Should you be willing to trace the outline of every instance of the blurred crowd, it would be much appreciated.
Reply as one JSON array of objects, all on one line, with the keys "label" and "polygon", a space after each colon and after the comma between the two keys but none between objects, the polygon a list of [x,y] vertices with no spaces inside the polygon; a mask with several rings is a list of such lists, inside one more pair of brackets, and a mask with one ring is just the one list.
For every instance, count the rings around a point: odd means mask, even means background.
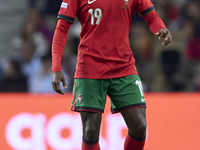
[{"label": "blurred crowd", "polygon": [[[132,18],[132,23],[130,33],[130,44],[136,60],[136,66],[139,74],[143,82],[143,87],[146,92],[192,92],[196,92],[200,91],[200,8],[200,0],[152,0],[156,9],[157,14],[163,19],[168,29],[172,32],[173,38],[172,43],[168,46],[163,46],[161,41],[149,31],[148,27],[144,21],[136,11]],[[0,92],[29,92],[38,93],[53,92],[51,84],[51,44],[57,20],[56,17],[60,7],[62,0],[47,0],[43,1],[39,0],[29,0],[29,9],[24,20],[21,24],[18,35],[12,39],[13,52],[7,60],[0,63]],[[77,19],[76,19],[74,24],[70,27],[66,47],[63,55],[62,66],[66,79],[68,89],[62,89],[63,91],[68,92],[72,91],[73,82],[73,78],[76,62],[77,47],[79,43],[79,34],[81,27]]]}]

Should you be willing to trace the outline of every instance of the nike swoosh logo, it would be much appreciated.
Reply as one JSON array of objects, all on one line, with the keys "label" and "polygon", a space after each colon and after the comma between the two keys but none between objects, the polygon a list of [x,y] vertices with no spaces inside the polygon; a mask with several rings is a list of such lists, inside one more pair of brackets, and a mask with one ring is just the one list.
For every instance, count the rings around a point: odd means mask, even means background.
[{"label": "nike swoosh logo", "polygon": [[91,0],[89,0],[88,0],[88,4],[91,4],[97,0],[89,1]]},{"label": "nike swoosh logo", "polygon": [[141,101],[144,102],[146,100],[142,98],[141,97]]}]

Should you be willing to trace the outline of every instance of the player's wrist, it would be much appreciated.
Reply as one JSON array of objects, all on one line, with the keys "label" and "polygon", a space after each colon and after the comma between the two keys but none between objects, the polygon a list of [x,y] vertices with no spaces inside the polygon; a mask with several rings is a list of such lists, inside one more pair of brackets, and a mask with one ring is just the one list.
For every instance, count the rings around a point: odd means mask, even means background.
[{"label": "player's wrist", "polygon": [[62,68],[52,68],[52,74],[56,72],[62,72]]}]

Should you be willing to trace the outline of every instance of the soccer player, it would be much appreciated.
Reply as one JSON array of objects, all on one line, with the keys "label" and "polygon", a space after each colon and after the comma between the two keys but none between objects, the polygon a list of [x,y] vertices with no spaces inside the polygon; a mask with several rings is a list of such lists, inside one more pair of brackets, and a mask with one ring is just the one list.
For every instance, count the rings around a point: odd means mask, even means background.
[{"label": "soccer player", "polygon": [[104,108],[107,95],[111,98],[111,109],[112,113],[120,112],[122,115],[128,127],[128,133],[124,145],[124,150],[143,150],[146,134],[146,120],[145,113],[146,105],[141,81],[135,67],[135,60],[129,44],[129,31],[131,23],[131,17],[136,9],[145,20],[153,34],[157,35],[160,39],[164,38],[163,45],[167,45],[171,42],[172,38],[170,31],[165,26],[163,22],[156,13],[153,5],[150,0],[63,0],[58,16],[58,21],[54,36],[52,47],[52,85],[54,90],[62,95],[63,93],[60,88],[60,82],[62,82],[64,87],[67,88],[61,66],[61,61],[66,42],[68,29],[74,21],[76,15],[82,25],[82,29],[80,35],[80,43],[78,49],[77,61],[73,91],[73,98],[71,110],[74,111],[80,112],[82,122],[83,132],[82,150],[100,150],[99,142],[99,135],[102,113],[104,112]]}]

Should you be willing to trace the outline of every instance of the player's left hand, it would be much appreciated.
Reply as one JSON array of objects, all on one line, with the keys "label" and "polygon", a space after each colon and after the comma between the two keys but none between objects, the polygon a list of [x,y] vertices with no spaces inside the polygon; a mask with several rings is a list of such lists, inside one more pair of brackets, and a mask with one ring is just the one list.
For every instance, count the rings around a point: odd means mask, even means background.
[{"label": "player's left hand", "polygon": [[64,75],[62,71],[56,71],[58,72],[54,72],[52,75],[52,86],[55,92],[59,93],[60,94],[64,95],[64,94],[61,89],[60,86],[61,81],[63,83],[63,87],[66,89],[67,89],[66,80]]},{"label": "player's left hand", "polygon": [[161,44],[165,46],[169,44],[172,40],[172,36],[169,30],[165,28],[160,29],[157,33],[156,31],[155,35],[159,37],[158,39],[162,39],[163,38],[166,40]]}]

